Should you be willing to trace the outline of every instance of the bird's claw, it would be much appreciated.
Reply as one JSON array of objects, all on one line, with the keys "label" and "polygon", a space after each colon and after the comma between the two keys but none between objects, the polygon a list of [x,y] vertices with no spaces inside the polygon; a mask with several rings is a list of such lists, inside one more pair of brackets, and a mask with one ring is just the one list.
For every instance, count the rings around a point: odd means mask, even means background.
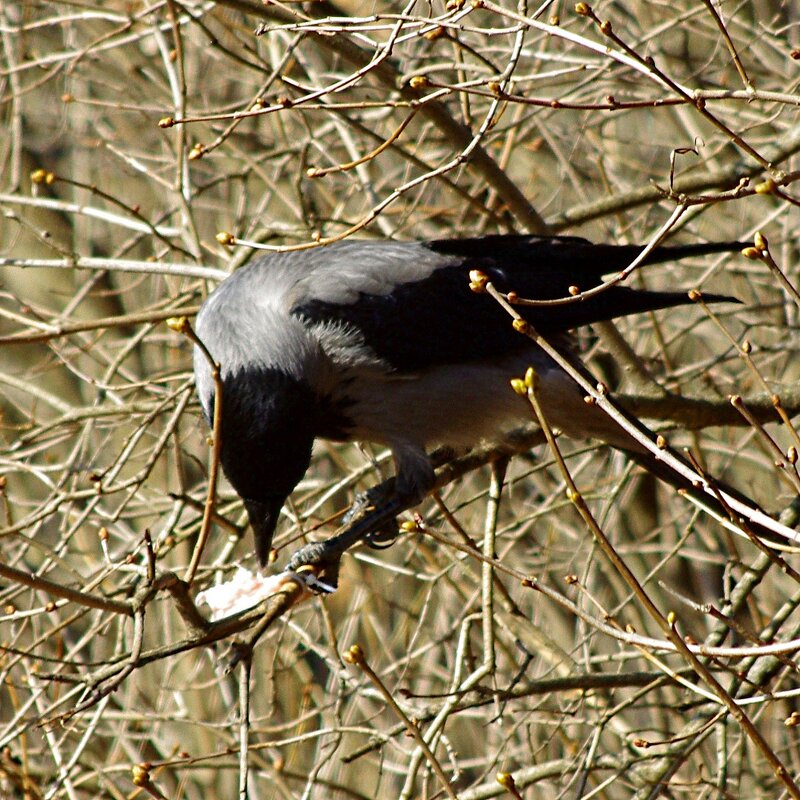
[{"label": "bird's claw", "polygon": [[364,537],[365,544],[373,549],[379,550],[386,549],[395,543],[400,533],[396,518],[393,518],[388,520],[381,526]]},{"label": "bird's claw", "polygon": [[333,549],[327,541],[323,541],[306,545],[293,554],[285,569],[291,572],[299,572],[304,566],[313,566],[317,568],[317,573],[314,580],[306,580],[306,586],[312,591],[319,594],[332,593],[337,588],[341,554]]}]

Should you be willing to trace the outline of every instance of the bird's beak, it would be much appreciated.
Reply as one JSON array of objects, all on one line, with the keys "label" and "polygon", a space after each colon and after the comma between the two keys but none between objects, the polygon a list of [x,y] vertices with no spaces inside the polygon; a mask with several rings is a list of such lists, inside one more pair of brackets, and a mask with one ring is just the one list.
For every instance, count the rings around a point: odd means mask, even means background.
[{"label": "bird's beak", "polygon": [[268,562],[274,532],[285,498],[281,496],[270,496],[264,500],[243,500],[254,535],[256,553],[260,564],[263,568]]}]

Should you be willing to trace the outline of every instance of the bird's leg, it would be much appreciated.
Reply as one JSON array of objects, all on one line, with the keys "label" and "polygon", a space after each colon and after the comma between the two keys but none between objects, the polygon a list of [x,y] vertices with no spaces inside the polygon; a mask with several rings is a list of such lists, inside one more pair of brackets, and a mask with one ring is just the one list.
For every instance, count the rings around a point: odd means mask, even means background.
[{"label": "bird's leg", "polygon": [[[350,526],[367,514],[381,509],[393,498],[399,496],[394,481],[388,481],[357,495],[353,505],[344,519],[345,524]],[[396,518],[392,517],[388,519],[366,535],[364,540],[367,545],[375,549],[381,549],[391,546],[400,534]]]},{"label": "bird's leg", "polygon": [[309,544],[300,549],[290,559],[286,569],[294,571],[305,565],[314,565],[321,568],[320,580],[335,587],[338,579],[339,560],[344,552],[359,541],[365,541],[371,546],[385,546],[396,538],[398,533],[396,516],[405,510],[420,503],[434,486],[435,475],[432,463],[422,448],[407,446],[392,447],[398,477],[370,489],[358,498],[344,519],[345,529],[340,533],[322,542]]},{"label": "bird's leg", "polygon": [[[418,490],[411,493],[397,492],[393,482],[389,481],[370,491],[369,505],[360,508],[358,518],[352,511],[348,513],[349,525],[340,533],[323,541],[306,545],[292,555],[287,565],[286,570],[295,571],[306,565],[313,565],[320,568],[319,580],[335,588],[337,584],[340,558],[345,551],[360,541],[366,541],[369,545],[371,537],[377,534],[376,539],[380,542],[387,529],[391,531],[392,538],[396,538],[397,526],[395,517],[412,506],[418,504],[427,492],[420,494]],[[376,506],[372,505],[373,499],[376,495],[388,498]]]},{"label": "bird's leg", "polygon": [[[370,490],[358,493],[351,506],[342,519],[343,532],[320,542],[311,543],[302,547],[291,556],[285,570],[295,572],[305,566],[312,565],[318,568],[321,582],[336,589],[338,583],[341,554],[359,539],[356,538],[344,540],[343,538],[350,530],[367,531],[359,538],[367,538],[371,516],[380,505],[377,490],[384,488],[381,497],[393,494],[393,480]],[[393,519],[387,522],[392,524]]]},{"label": "bird's leg", "polygon": [[[353,504],[343,520],[343,525],[350,526],[368,513],[381,512],[394,499],[406,509],[420,503],[434,486],[434,470],[430,459],[423,448],[405,443],[399,444],[395,443],[392,447],[397,477],[393,480],[386,481],[357,495]],[[382,549],[391,545],[399,535],[398,524],[393,516],[379,523],[364,538],[367,545],[375,549]]]},{"label": "bird's leg", "polygon": [[[422,502],[434,487],[435,475],[431,461],[424,451],[413,448],[409,459],[408,454],[394,450],[397,474],[394,484],[387,482],[375,487],[367,492],[369,498],[377,512],[382,512],[391,502],[396,502],[401,511],[415,506]],[[374,549],[384,549],[392,545],[399,535],[399,527],[396,519],[393,515],[384,522],[375,525],[375,529],[365,537],[366,544]]]},{"label": "bird's leg", "polygon": [[[348,527],[353,525],[368,514],[383,507],[390,499],[396,495],[395,481],[392,479],[362,492],[357,493],[351,506],[342,519],[343,526]],[[378,549],[390,546],[399,534],[398,527],[394,519],[390,519],[379,528],[365,536],[366,543],[371,547]]]},{"label": "bird's leg", "polygon": [[385,504],[396,492],[394,479],[390,479],[365,491],[357,493],[349,509],[342,519],[342,526],[350,526],[367,514]]},{"label": "bird's leg", "polygon": [[285,568],[290,571],[297,571],[301,566],[314,565],[320,569],[319,580],[335,588],[338,582],[338,575],[341,556],[348,549],[360,541],[367,539],[371,533],[394,520],[395,517],[409,506],[395,495],[386,503],[380,507],[365,513],[362,517],[339,534],[323,541],[306,545],[293,554]]}]

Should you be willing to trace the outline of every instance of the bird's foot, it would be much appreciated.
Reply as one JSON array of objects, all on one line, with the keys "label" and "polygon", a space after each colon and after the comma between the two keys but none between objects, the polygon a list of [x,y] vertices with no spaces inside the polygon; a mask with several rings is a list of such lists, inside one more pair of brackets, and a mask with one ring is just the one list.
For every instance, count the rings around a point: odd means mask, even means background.
[{"label": "bird's foot", "polygon": [[351,526],[372,512],[378,511],[397,495],[394,486],[394,481],[390,481],[356,494],[351,506],[342,519],[342,526]]},{"label": "bird's foot", "polygon": [[324,541],[304,546],[291,557],[286,569],[294,572],[307,565],[316,567],[320,588],[327,592],[337,587],[341,555],[352,546],[362,541],[373,547],[385,547],[396,539],[398,534],[397,515],[420,502],[427,492],[427,486],[423,489],[421,485],[414,487],[413,491],[397,491],[392,482],[388,486],[376,487],[359,496],[353,506],[344,519],[344,529],[336,535]]},{"label": "bird's foot", "polygon": [[308,588],[320,594],[331,593],[337,588],[341,556],[341,552],[330,546],[331,539],[305,545],[293,554],[286,567],[286,571],[297,572],[303,567],[312,566],[316,568],[317,573],[314,581],[305,581]]},{"label": "bird's foot", "polygon": [[[371,513],[381,515],[381,509],[387,505],[389,501],[396,497],[396,491],[390,486],[381,485],[357,494],[350,508],[343,518],[343,526],[350,527]],[[374,549],[384,549],[392,545],[399,535],[399,529],[396,520],[393,516],[365,535],[364,540],[367,545]]]},{"label": "bird's foot", "polygon": [[319,582],[335,589],[338,583],[339,564],[342,554],[348,549],[360,541],[366,541],[377,532],[379,537],[384,534],[387,524],[395,523],[395,518],[406,506],[402,498],[393,493],[389,500],[377,508],[371,508],[350,524],[340,533],[322,542],[305,545],[290,558],[286,570],[296,571],[303,566],[310,565],[317,568]]}]

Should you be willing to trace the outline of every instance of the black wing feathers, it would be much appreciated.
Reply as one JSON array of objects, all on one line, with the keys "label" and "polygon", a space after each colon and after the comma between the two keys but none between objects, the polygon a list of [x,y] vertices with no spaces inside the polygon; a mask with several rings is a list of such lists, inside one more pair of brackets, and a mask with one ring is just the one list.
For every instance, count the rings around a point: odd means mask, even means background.
[{"label": "black wing feathers", "polygon": [[[359,329],[373,351],[399,371],[411,371],[434,365],[498,357],[529,345],[528,341],[511,327],[509,316],[491,298],[470,291],[468,272],[474,268],[485,272],[501,292],[514,291],[521,297],[546,300],[568,297],[570,285],[584,291],[600,284],[603,275],[622,271],[641,251],[641,246],[596,245],[576,237],[547,238],[499,235],[476,239],[431,241],[426,245],[443,263],[424,279],[398,284],[389,295],[360,294],[357,301],[343,305],[314,299],[296,304],[291,313],[314,322],[336,322]],[[543,334],[560,333],[589,323],[690,302],[686,292],[648,292],[615,285],[587,300],[548,307],[529,307],[521,310],[527,319]],[[741,249],[741,243],[728,242],[655,249],[644,263],[656,263],[690,256]],[[716,295],[703,295],[710,302],[734,299]]]}]

